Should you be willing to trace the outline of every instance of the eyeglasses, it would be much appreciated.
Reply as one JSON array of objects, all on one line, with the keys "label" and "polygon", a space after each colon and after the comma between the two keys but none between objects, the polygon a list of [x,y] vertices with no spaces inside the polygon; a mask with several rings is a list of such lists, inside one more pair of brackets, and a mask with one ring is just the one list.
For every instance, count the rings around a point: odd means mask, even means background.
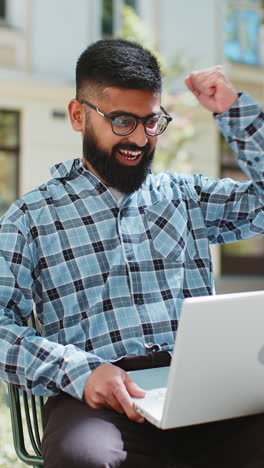
[{"label": "eyeglasses", "polygon": [[149,117],[141,118],[128,114],[124,114],[116,116],[109,115],[98,108],[86,100],[80,99],[79,102],[85,104],[97,112],[111,121],[112,129],[114,134],[121,136],[125,136],[131,134],[136,128],[139,122],[143,123],[146,134],[150,136],[157,136],[163,133],[166,129],[172,118],[165,109],[161,106],[160,108],[165,115],[159,114],[155,114]]}]

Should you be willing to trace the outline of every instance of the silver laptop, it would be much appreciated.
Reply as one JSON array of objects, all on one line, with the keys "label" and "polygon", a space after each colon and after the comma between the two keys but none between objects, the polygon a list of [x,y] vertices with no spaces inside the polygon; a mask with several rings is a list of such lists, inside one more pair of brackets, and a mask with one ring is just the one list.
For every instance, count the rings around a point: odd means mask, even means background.
[{"label": "silver laptop", "polygon": [[231,418],[264,412],[264,291],[210,296],[185,299],[178,329],[176,342],[170,367],[157,368],[130,372],[132,379],[148,392],[144,398],[133,398],[136,410],[152,423],[162,429],[167,429]]}]

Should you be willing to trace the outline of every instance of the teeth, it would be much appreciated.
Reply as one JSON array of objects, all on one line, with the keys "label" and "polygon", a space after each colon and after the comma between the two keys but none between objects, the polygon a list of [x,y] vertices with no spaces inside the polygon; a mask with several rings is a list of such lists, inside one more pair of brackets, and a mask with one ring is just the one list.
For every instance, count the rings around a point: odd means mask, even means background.
[{"label": "teeth", "polygon": [[141,151],[136,151],[122,150],[121,152],[124,154],[129,154],[133,156],[138,156],[140,153],[141,155]]},{"label": "teeth", "polygon": [[[125,159],[130,160],[135,160],[141,153],[141,151],[133,151],[127,150],[123,150],[119,152],[123,155],[123,156]],[[125,155],[129,155],[130,156],[125,156]]]}]

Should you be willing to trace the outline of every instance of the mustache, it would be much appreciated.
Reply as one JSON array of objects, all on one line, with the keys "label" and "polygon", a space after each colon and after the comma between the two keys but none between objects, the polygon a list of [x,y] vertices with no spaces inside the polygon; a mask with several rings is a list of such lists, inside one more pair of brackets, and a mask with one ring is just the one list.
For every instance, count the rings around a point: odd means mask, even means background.
[{"label": "mustache", "polygon": [[150,144],[148,143],[142,147],[137,146],[139,145],[131,144],[118,144],[113,147],[113,152],[122,150],[133,151],[149,152],[150,150]]}]

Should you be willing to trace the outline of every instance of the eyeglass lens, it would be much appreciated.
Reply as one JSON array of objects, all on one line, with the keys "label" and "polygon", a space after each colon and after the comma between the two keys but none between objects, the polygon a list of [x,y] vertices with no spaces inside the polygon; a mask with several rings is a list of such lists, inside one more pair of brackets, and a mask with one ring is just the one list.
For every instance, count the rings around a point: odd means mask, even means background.
[{"label": "eyeglass lens", "polygon": [[[117,134],[124,135],[132,132],[136,128],[137,121],[134,117],[126,116],[119,116],[114,119],[112,123],[113,123],[113,129]],[[150,135],[150,136],[154,136],[162,133],[166,129],[167,125],[167,121],[166,117],[162,116],[155,116],[150,118],[144,123],[146,133]]]},{"label": "eyeglass lens", "polygon": [[167,125],[167,119],[163,116],[155,116],[157,117],[150,118],[150,119],[146,121],[145,126],[146,131],[150,136],[153,135],[158,135],[162,133],[166,129]]}]

